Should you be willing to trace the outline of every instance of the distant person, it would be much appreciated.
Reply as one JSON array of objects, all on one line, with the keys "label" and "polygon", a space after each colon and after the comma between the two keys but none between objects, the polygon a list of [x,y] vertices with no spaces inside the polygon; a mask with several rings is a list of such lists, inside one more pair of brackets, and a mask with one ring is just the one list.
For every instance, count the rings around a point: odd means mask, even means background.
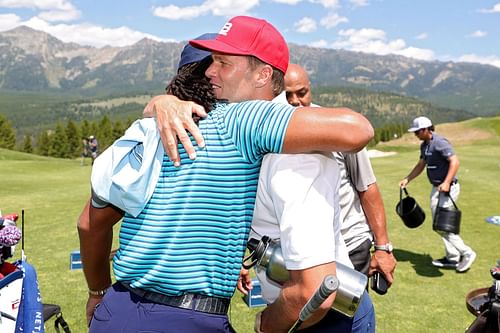
[{"label": "distant person", "polygon": [[[453,204],[450,197],[457,202],[460,192],[460,185],[456,176],[459,168],[459,160],[450,143],[447,139],[435,133],[433,124],[429,118],[422,116],[414,119],[412,124],[408,131],[414,133],[422,142],[420,146],[420,157],[418,162],[408,175],[398,184],[402,188],[406,187],[408,183],[419,175],[426,168],[427,172],[427,176],[432,186],[430,197],[430,203],[433,219],[438,202],[440,207],[451,207]],[[445,255],[442,259],[433,260],[432,264],[437,267],[444,268],[455,268],[457,272],[465,272],[469,269],[476,258],[476,253],[468,246],[464,242],[458,234],[440,231],[436,231],[442,238],[445,248]]]},{"label": "distant person", "polygon": [[88,144],[91,160],[92,158],[92,165],[94,164],[94,160],[97,158],[99,151],[99,147],[98,142],[94,135],[90,135],[88,139]]},{"label": "distant person", "polygon": [[81,163],[82,167],[85,163],[85,158],[91,156],[90,153],[89,140],[87,137],[83,137],[85,138],[82,138],[82,146]]},{"label": "distant person", "polygon": [[[392,246],[389,240],[384,204],[370,161],[367,150],[364,149],[354,154],[335,152],[333,154],[340,168],[340,217],[342,222],[341,229],[350,257],[355,269],[369,276],[375,271],[383,273],[390,285],[394,279],[393,275],[396,265],[396,260],[392,253]],[[307,72],[299,64],[290,64],[285,75],[285,84],[286,96],[288,103],[294,106],[319,106],[312,103],[312,97],[310,81]],[[263,170],[268,165],[273,165],[269,162],[263,162]],[[375,251],[370,254],[373,241]],[[285,162],[285,158],[281,157],[280,164]],[[272,161],[268,157],[266,161]]]}]

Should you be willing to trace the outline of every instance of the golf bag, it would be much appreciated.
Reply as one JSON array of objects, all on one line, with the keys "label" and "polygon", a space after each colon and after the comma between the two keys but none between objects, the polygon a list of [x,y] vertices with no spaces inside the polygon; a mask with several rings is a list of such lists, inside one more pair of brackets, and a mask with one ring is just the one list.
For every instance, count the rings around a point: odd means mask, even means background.
[{"label": "golf bag", "polygon": [[37,281],[35,268],[22,259],[14,264],[6,262],[2,263],[2,271],[4,276],[0,281],[0,306],[1,312],[0,331],[3,333],[33,332],[44,333],[44,324],[41,299]]},{"label": "golf bag", "polygon": [[[22,232],[16,227],[17,214],[11,214],[7,217],[0,217],[0,333],[20,333],[24,332],[45,333],[45,321],[56,315],[55,326],[56,333],[60,332],[59,327],[61,327],[65,333],[72,333],[64,320],[59,306],[51,304],[42,304],[38,283],[36,271],[34,267],[27,262],[24,253],[24,241],[22,247],[22,259],[13,263],[8,262],[5,260],[13,256],[15,246],[22,238]],[[24,224],[24,211],[23,213],[23,226]]]}]

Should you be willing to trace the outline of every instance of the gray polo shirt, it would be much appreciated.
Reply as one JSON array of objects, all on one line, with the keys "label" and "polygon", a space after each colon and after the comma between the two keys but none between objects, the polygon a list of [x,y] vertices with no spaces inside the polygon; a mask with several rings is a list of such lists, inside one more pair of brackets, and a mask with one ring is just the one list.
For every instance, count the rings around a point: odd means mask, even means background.
[{"label": "gray polo shirt", "polygon": [[[432,185],[437,186],[443,182],[448,172],[449,166],[449,157],[455,155],[453,148],[449,141],[445,138],[435,133],[432,133],[432,139],[428,142],[424,141],[420,147],[421,151],[420,158],[426,162],[427,172],[428,179]],[[456,177],[452,180],[456,181]]]}]

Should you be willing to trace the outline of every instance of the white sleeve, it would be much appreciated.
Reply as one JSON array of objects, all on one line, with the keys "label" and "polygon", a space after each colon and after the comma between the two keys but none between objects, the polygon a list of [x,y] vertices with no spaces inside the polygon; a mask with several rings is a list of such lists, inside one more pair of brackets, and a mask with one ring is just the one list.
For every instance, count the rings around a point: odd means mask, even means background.
[{"label": "white sleeve", "polygon": [[336,234],[334,228],[334,221],[339,218],[338,200],[337,196],[339,183],[339,170],[336,162],[332,157],[319,154],[300,154],[298,155],[276,155],[270,176],[270,190],[280,230],[281,246],[287,269],[293,270],[304,269],[336,260]]},{"label": "white sleeve", "polygon": [[367,190],[369,185],[376,183],[376,178],[371,164],[367,150],[365,148],[358,152],[354,154],[350,153],[343,154],[345,159],[346,167],[352,183],[358,192],[363,192]]},{"label": "white sleeve", "polygon": [[151,196],[158,180],[164,153],[156,123],[154,118],[144,118],[133,123],[127,130],[125,134],[104,151],[94,162],[91,175],[92,199],[94,207],[102,207],[105,203],[109,203],[136,217],[142,210]]}]

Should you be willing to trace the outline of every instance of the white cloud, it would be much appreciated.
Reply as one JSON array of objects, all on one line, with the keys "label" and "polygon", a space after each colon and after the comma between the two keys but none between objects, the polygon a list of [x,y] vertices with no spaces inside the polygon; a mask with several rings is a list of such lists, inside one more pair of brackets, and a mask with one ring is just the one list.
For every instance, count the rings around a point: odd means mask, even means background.
[{"label": "white cloud", "polygon": [[21,19],[20,17],[14,14],[0,14],[0,31],[4,31],[12,29],[20,25]]},{"label": "white cloud", "polygon": [[479,9],[478,11],[482,13],[500,13],[500,3],[496,3],[491,9]]},{"label": "white cloud", "polygon": [[500,68],[500,57],[498,56],[481,56],[473,54],[462,55],[458,60],[458,61],[469,62],[485,64],[494,66]]},{"label": "white cloud", "polygon": [[414,47],[408,47],[399,51],[395,51],[394,54],[402,55],[403,56],[417,59],[421,60],[430,61],[435,59],[435,55],[434,51],[427,49],[418,48]]},{"label": "white cloud", "polygon": [[328,29],[335,27],[340,24],[343,23],[347,23],[349,20],[345,17],[340,16],[336,13],[331,13],[321,19],[320,21],[320,25],[321,25]]},{"label": "white cloud", "polygon": [[107,46],[124,46],[133,44],[144,38],[148,38],[160,41],[161,39],[152,35],[133,30],[127,27],[110,28],[89,24],[73,24],[75,25],[61,24],[53,25],[36,17],[21,23],[34,29],[46,32],[65,42],[74,42],[78,44],[98,47]]},{"label": "white cloud", "polygon": [[80,12],[77,10],[62,11],[60,10],[53,10],[51,11],[47,11],[41,12],[38,16],[42,19],[48,21],[54,22],[55,21],[72,21],[78,19],[80,16]]},{"label": "white cloud", "polygon": [[401,55],[422,60],[430,60],[434,59],[434,52],[431,50],[412,47],[408,47],[403,39],[387,40],[385,31],[378,29],[371,29],[366,28],[357,30],[355,29],[341,30],[339,33],[340,38],[331,45],[334,47],[353,51],[371,53],[382,55],[393,54]]},{"label": "white cloud", "polygon": [[297,32],[302,33],[309,33],[315,31],[317,28],[316,21],[309,17],[305,17],[294,23],[294,27],[295,27]]},{"label": "white cloud", "polygon": [[338,8],[340,5],[339,0],[310,0],[308,1],[315,4],[319,4],[326,8]]},{"label": "white cloud", "polygon": [[272,2],[286,4],[291,5],[295,5],[302,1],[303,0],[272,0]]},{"label": "white cloud", "polygon": [[232,1],[222,0],[208,0],[197,6],[192,6],[180,7],[173,5],[162,6],[153,8],[153,14],[156,16],[171,20],[177,20],[190,19],[211,13],[216,16],[227,16],[242,15],[248,13],[248,11],[258,5],[259,5],[259,0],[236,0]]},{"label": "white cloud", "polygon": [[322,39],[321,40],[315,41],[310,43],[309,46],[314,47],[320,48],[324,48],[328,47],[328,42],[326,40]]},{"label": "white cloud", "polygon": [[198,17],[209,13],[210,9],[206,7],[202,6],[196,6],[180,7],[173,5],[169,5],[167,6],[154,8],[153,13],[155,16],[171,20],[175,20],[190,19]]},{"label": "white cloud", "polygon": [[487,36],[487,32],[479,30],[477,30],[472,33],[468,35],[468,37],[477,38],[481,38]]},{"label": "white cloud", "polygon": [[368,6],[369,4],[368,0],[349,0],[349,1],[353,6],[357,7],[361,7]]},{"label": "white cloud", "polygon": [[428,34],[426,33],[422,33],[418,35],[414,38],[416,39],[419,40],[424,40],[428,38]]},{"label": "white cloud", "polygon": [[50,9],[68,10],[75,7],[69,2],[64,0],[0,0],[0,6],[10,8],[32,8],[45,10]]},{"label": "white cloud", "polygon": [[13,8],[27,8],[41,10],[40,18],[46,21],[70,21],[80,18],[81,13],[71,2],[64,0],[0,0],[0,7]]}]

